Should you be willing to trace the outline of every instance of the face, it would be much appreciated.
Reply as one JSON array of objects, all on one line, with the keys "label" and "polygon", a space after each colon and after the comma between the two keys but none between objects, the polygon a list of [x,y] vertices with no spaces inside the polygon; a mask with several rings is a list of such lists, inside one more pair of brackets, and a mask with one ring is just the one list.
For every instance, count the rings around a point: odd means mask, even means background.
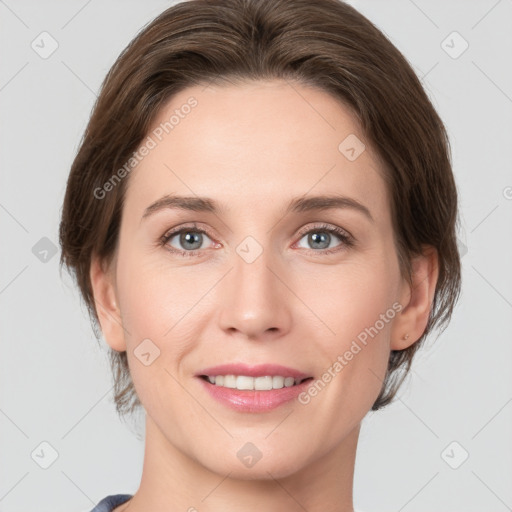
[{"label": "face", "polygon": [[[382,175],[382,166],[350,111],[331,95],[309,87],[277,81],[190,88],[173,97],[157,116],[145,142],[150,149],[129,176],[115,263],[115,298],[123,327],[111,330],[106,339],[115,350],[127,350],[132,378],[139,397],[165,449],[177,450],[211,471],[243,478],[289,475],[339,449],[372,406],[382,386],[393,336],[398,336],[401,308],[408,291],[401,277],[393,237],[389,198]],[[202,376],[207,368],[228,364],[245,364],[251,368],[216,370],[221,374],[244,375],[258,365],[279,364],[287,369],[260,368],[259,375],[270,375],[278,388],[283,373],[296,371],[311,379],[300,384],[300,393],[288,387],[272,391],[238,391],[208,383]],[[327,206],[307,200],[319,195],[337,199]],[[246,454],[261,457],[255,465],[239,463]],[[193,199],[187,203],[168,200],[183,196]],[[253,379],[239,379],[239,386],[252,385]],[[269,386],[269,379],[258,380],[259,384]]]}]

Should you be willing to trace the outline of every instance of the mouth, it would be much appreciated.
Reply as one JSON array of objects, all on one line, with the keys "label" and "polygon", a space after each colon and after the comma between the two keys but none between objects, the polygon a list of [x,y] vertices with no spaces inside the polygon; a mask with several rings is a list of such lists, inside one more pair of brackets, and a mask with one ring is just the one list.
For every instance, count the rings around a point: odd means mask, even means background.
[{"label": "mouth", "polygon": [[202,369],[195,375],[203,388],[214,400],[240,413],[266,413],[294,400],[310,386],[314,377],[296,369],[277,364],[268,364],[250,365],[243,363],[230,363]]},{"label": "mouth", "polygon": [[277,390],[297,386],[307,380],[314,379],[311,375],[296,369],[278,364],[269,363],[265,364],[251,365],[243,363],[229,363],[201,369],[196,375],[210,384],[215,387],[220,387],[244,391],[264,391]]},{"label": "mouth", "polygon": [[227,374],[225,375],[199,375],[199,377],[213,386],[239,390],[242,391],[268,391],[297,386],[305,382],[313,379],[313,377],[287,377],[280,375],[267,375],[254,377],[247,375],[241,375]]}]

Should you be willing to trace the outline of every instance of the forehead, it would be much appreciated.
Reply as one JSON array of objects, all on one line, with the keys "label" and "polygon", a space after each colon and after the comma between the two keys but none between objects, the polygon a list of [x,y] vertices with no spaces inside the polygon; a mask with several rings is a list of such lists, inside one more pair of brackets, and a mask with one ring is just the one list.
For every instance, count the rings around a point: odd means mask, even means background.
[{"label": "forehead", "polygon": [[152,147],[130,174],[126,201],[140,209],[164,194],[210,196],[234,209],[265,204],[267,208],[296,196],[335,193],[351,196],[368,205],[379,215],[387,208],[387,193],[382,176],[382,164],[365,139],[355,115],[336,98],[322,90],[289,82],[275,80],[252,82],[236,85],[190,87],[173,96],[157,114],[148,132]]}]

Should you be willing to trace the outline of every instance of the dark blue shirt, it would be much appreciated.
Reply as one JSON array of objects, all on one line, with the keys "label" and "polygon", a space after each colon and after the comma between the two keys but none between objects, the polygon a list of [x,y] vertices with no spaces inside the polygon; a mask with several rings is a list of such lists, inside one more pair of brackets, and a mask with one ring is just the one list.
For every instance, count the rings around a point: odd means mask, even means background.
[{"label": "dark blue shirt", "polygon": [[[119,494],[113,495],[108,496],[101,500],[91,512],[111,512],[115,508],[129,500],[134,495],[124,494]],[[358,509],[355,509],[355,512],[358,512]]]},{"label": "dark blue shirt", "polygon": [[126,494],[118,494],[116,495],[110,495],[101,500],[91,512],[111,512],[115,508],[129,500],[134,495]]}]

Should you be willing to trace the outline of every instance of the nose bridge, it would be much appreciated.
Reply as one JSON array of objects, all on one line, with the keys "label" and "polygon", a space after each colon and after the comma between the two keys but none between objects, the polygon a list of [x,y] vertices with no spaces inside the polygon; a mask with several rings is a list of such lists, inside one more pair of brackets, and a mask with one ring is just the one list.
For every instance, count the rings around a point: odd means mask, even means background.
[{"label": "nose bridge", "polygon": [[229,273],[227,281],[222,293],[221,328],[229,330],[237,330],[249,337],[256,338],[268,332],[289,330],[290,319],[289,302],[286,297],[286,288],[275,274],[279,274],[277,261],[270,249],[258,241],[254,237],[248,236],[238,245],[233,253],[233,270]]}]

